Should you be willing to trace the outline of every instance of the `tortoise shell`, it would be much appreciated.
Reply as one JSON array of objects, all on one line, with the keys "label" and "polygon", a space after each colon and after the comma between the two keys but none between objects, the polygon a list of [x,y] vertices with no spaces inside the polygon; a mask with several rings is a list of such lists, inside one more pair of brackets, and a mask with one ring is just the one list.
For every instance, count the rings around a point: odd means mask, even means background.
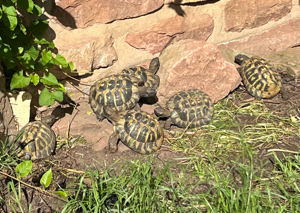
[{"label": "tortoise shell", "polygon": [[179,92],[170,98],[166,104],[167,108],[170,112],[170,116],[173,123],[179,127],[184,128],[188,127],[189,128],[193,128],[208,124],[212,118],[214,110],[213,104],[209,96],[205,93],[197,89],[191,89]]},{"label": "tortoise shell", "polygon": [[235,57],[235,62],[241,65],[237,70],[240,74],[244,84],[247,90],[250,94],[258,99],[267,98],[271,98],[278,94],[280,91],[285,92],[282,84],[282,80],[279,74],[271,64],[266,60],[260,57],[252,57],[250,58],[244,55],[240,54]]},{"label": "tortoise shell", "polygon": [[54,152],[56,143],[56,138],[55,134],[48,124],[44,122],[40,121],[34,121],[27,124],[19,131],[18,135],[22,135],[16,140],[15,147],[20,150],[17,157],[27,160],[33,160],[38,159],[45,158],[49,156]]},{"label": "tortoise shell", "polygon": [[139,90],[137,85],[140,80],[137,78],[124,74],[117,74],[109,76],[103,78],[98,81],[91,87],[89,97],[89,102],[93,111],[94,111],[99,120],[102,120],[105,116],[103,112],[103,106],[108,106],[118,111],[122,111],[134,108],[140,99],[140,95]]},{"label": "tortoise shell", "polygon": [[160,65],[159,60],[157,57],[151,60],[149,68],[147,69],[143,67],[139,66],[131,67],[127,69],[123,69],[122,72],[122,73],[134,76],[138,78],[144,82],[146,88],[147,87],[158,88],[160,81],[160,80],[159,76],[155,75],[155,74],[159,68]]},{"label": "tortoise shell", "polygon": [[114,124],[114,131],[118,136],[119,139],[127,146],[133,150],[142,154],[149,154],[156,151],[161,147],[163,140],[163,130],[158,121],[154,117],[147,113],[143,111],[132,109],[132,110],[120,112],[119,116],[119,120]]}]

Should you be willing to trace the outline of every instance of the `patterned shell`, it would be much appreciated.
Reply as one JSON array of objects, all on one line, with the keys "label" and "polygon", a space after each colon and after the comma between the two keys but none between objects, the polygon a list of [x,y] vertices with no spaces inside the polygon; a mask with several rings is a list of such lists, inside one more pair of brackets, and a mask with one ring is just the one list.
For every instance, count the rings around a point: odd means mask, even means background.
[{"label": "patterned shell", "polygon": [[247,59],[243,61],[240,68],[238,69],[244,84],[248,92],[253,96],[259,99],[264,98],[271,98],[278,94],[282,87],[282,81],[280,75],[275,70],[273,66],[266,60],[262,58],[258,57],[253,57]]},{"label": "patterned shell", "polygon": [[35,122],[31,122],[26,125],[19,131],[19,135],[21,135],[17,140],[15,144],[15,147],[19,148],[22,150],[18,153],[18,157],[19,157],[26,160],[33,160],[38,159],[45,158],[51,155],[53,152],[55,148],[56,137],[55,134],[51,128],[47,125],[40,121],[33,121]]},{"label": "patterned shell", "polygon": [[103,112],[103,106],[108,106],[118,111],[122,111],[134,108],[138,102],[140,98],[140,94],[136,85],[137,85],[140,80],[137,78],[123,74],[118,74],[105,77],[96,82],[90,89],[89,100],[91,107],[94,112],[99,120],[102,120],[105,116]]},{"label": "patterned shell", "polygon": [[184,128],[188,127],[189,128],[193,128],[208,124],[212,118],[214,110],[213,104],[209,96],[205,93],[197,89],[191,89],[186,91],[181,91],[170,98],[167,104],[167,108],[170,109],[172,122],[179,127]]},{"label": "patterned shell", "polygon": [[158,121],[149,114],[143,111],[132,109],[132,110],[121,112],[119,121],[114,125],[114,130],[117,134],[122,142],[127,146],[133,150],[142,154],[149,154],[156,151],[161,147],[163,140],[163,130]]},{"label": "patterned shell", "polygon": [[145,68],[140,66],[132,67],[127,69],[123,69],[122,72],[122,73],[135,76],[141,80],[144,81],[145,85],[145,87],[158,88],[160,81],[160,80],[159,76],[155,75],[155,73],[152,73],[154,72],[149,70],[157,70],[159,67],[159,59],[157,58],[153,58],[155,59],[152,59],[149,69],[145,69]]}]

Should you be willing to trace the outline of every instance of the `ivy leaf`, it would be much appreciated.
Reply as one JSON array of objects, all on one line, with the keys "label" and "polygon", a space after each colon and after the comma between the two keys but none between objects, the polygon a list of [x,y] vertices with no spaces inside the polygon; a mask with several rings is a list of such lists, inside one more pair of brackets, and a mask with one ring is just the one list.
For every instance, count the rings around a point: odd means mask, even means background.
[{"label": "ivy leaf", "polygon": [[45,173],[44,174],[40,180],[40,184],[46,187],[44,188],[46,188],[50,185],[52,178],[52,168],[51,168]]},{"label": "ivy leaf", "polygon": [[34,75],[32,74],[31,73],[29,77],[31,78],[31,81],[34,85],[35,86],[39,83],[39,79],[40,79],[38,74],[35,73]]},{"label": "ivy leaf", "polygon": [[32,0],[17,0],[17,4],[19,8],[20,7],[26,9],[28,13],[29,12],[32,13],[33,8],[34,4]]},{"label": "ivy leaf", "polygon": [[73,71],[74,70],[74,66],[73,62],[69,62],[68,65],[68,69],[69,67],[70,71]]},{"label": "ivy leaf", "polygon": [[4,2],[2,6],[3,12],[4,13],[2,19],[5,25],[11,29],[11,31],[13,31],[17,25],[18,21],[17,19],[17,15],[15,7],[13,4],[10,4],[6,2]]},{"label": "ivy leaf", "polygon": [[42,38],[49,26],[48,23],[48,21],[40,20],[36,21],[30,28],[30,30],[32,34],[35,38],[42,39]]},{"label": "ivy leaf", "polygon": [[48,72],[44,72],[44,74],[41,80],[42,83],[46,85],[52,86],[56,85],[60,85],[59,84],[56,78],[52,73]]},{"label": "ivy leaf", "polygon": [[34,46],[30,46],[32,47],[30,49],[26,51],[31,57],[34,61],[38,58],[39,54],[39,51],[37,49],[36,50]]},{"label": "ivy leaf", "polygon": [[65,93],[66,93],[66,90],[63,84],[59,83],[59,85],[56,89],[56,90],[61,91]]},{"label": "ivy leaf", "polygon": [[42,12],[42,10],[38,5],[34,4],[33,13],[34,15],[41,16]]},{"label": "ivy leaf", "polygon": [[55,100],[54,99],[51,94],[47,88],[44,88],[41,92],[39,98],[39,105],[42,106],[51,106],[53,105]]},{"label": "ivy leaf", "polygon": [[42,62],[44,65],[48,63],[52,58],[52,52],[51,51],[47,51],[44,49],[43,48],[42,54],[42,58],[41,58],[43,62]]},{"label": "ivy leaf", "polygon": [[64,101],[63,100],[63,92],[61,91],[55,91],[51,94],[54,99],[60,102]]},{"label": "ivy leaf", "polygon": [[54,64],[59,65],[60,65],[65,68],[69,65],[68,64],[66,60],[62,55],[58,54],[57,53],[56,58],[53,58]]},{"label": "ivy leaf", "polygon": [[31,78],[29,77],[27,77],[23,76],[23,70],[20,71],[15,73],[14,72],[10,85],[10,89],[13,90],[15,88],[22,88],[28,86],[30,83]]},{"label": "ivy leaf", "polygon": [[16,172],[17,174],[18,172],[18,178],[20,177],[24,177],[28,175],[32,169],[32,161],[28,160],[29,161],[24,161],[17,165],[15,170]]}]

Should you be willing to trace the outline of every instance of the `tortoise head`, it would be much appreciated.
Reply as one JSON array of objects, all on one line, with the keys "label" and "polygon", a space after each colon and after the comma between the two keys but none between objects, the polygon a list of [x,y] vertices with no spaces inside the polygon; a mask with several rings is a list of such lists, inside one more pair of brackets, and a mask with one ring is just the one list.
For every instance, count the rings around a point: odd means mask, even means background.
[{"label": "tortoise head", "polygon": [[103,113],[107,119],[111,121],[113,124],[117,122],[119,119],[119,113],[114,109],[110,107],[106,106],[104,106],[103,109]]},{"label": "tortoise head", "polygon": [[245,55],[241,54],[237,54],[239,55],[235,56],[235,58],[234,62],[240,65],[244,63],[245,61],[249,59],[249,57]]},{"label": "tortoise head", "polygon": [[153,74],[155,74],[158,70],[160,66],[159,58],[157,57],[155,58],[153,58],[150,63],[149,68],[148,70]]},{"label": "tortoise head", "polygon": [[154,112],[156,116],[164,118],[165,117],[170,117],[170,110],[162,108],[163,107],[158,107],[154,109]]},{"label": "tortoise head", "polygon": [[48,125],[51,126],[53,125],[56,120],[56,117],[53,115],[49,115],[41,118],[41,122],[43,122],[43,123]]}]

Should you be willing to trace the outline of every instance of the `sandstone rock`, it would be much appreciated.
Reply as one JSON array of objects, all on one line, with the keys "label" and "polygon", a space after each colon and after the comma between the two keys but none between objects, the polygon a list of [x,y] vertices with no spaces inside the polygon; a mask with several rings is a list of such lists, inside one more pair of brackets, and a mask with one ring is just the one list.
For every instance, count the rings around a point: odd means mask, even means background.
[{"label": "sandstone rock", "polygon": [[191,3],[204,2],[209,0],[176,0],[178,1],[174,0],[176,1],[172,0],[165,0],[165,4],[169,3],[178,4],[182,4]]},{"label": "sandstone rock", "polygon": [[78,71],[79,75],[84,74],[93,70],[106,67],[111,66],[116,59],[117,61],[117,55],[113,47],[113,39],[110,33],[104,29],[99,32],[95,33],[92,28],[88,28],[83,30],[79,29],[68,31],[62,31],[57,37],[54,42],[60,54],[64,56],[67,61],[72,61],[74,64],[74,68]]},{"label": "sandstone rock", "polygon": [[161,67],[157,74],[161,77],[161,81],[157,96],[158,96],[160,104],[165,104],[166,100],[179,91],[194,88],[200,89],[208,94],[214,103],[228,95],[228,93],[237,87],[241,81],[240,77],[234,66],[223,59],[216,45],[202,41],[197,41],[189,39],[190,40],[183,40],[175,43],[166,48],[160,57]]},{"label": "sandstone rock", "polygon": [[14,92],[9,94],[10,95],[9,100],[12,107],[13,113],[18,124],[19,130],[29,122],[30,114],[30,105],[32,97],[30,93],[29,92],[21,91],[17,93]]},{"label": "sandstone rock", "polygon": [[211,34],[213,30],[214,24],[213,20],[211,16],[207,14],[202,14],[198,15],[194,14],[188,14],[190,15],[184,18],[180,16],[176,16],[171,18],[160,21],[149,29],[137,32],[133,32],[128,34],[126,38],[126,42],[135,48],[147,50],[153,54],[160,52],[170,40],[172,36],[176,35],[175,41],[186,39],[207,40]]},{"label": "sandstone rock", "polygon": [[[7,136],[14,136],[16,135],[18,131],[16,125],[13,113],[9,99],[4,93],[0,91],[0,141],[4,142],[6,140]],[[9,142],[12,142],[14,137],[10,137],[11,141],[10,139]]]},{"label": "sandstone rock", "polygon": [[221,49],[234,49],[242,51],[247,52],[254,55],[258,55],[262,57],[274,52],[283,50],[291,46],[300,42],[300,19],[295,19],[283,24],[277,26],[273,28],[262,33],[253,35],[245,38],[226,43],[220,44],[217,46]]},{"label": "sandstone rock", "polygon": [[295,47],[293,48],[289,48],[285,50],[272,53],[270,55],[266,56],[266,59],[270,60],[271,63],[277,68],[295,77],[295,78],[299,78],[300,76],[300,47]]},{"label": "sandstone rock", "polygon": [[163,6],[164,0],[145,0],[147,1],[133,0],[128,1],[120,0],[109,0],[111,1],[103,0],[85,0],[81,1],[75,0],[62,0],[57,2],[57,5],[65,10],[74,18],[76,22],[76,26],[79,28],[90,26],[96,23],[108,23],[116,20],[137,17],[151,12],[158,9]]},{"label": "sandstone rock", "polygon": [[59,108],[52,113],[55,115],[59,115],[66,114],[61,119],[52,126],[52,128],[57,135],[65,139],[67,131],[69,131],[69,135],[73,137],[83,136],[86,141],[96,143],[95,148],[97,151],[103,148],[107,145],[109,136],[113,132],[113,128],[112,124],[105,119],[101,122],[97,119],[95,114],[92,111],[88,102],[88,98],[80,100],[80,104],[77,108],[73,110],[69,108],[64,108],[66,109]]},{"label": "sandstone rock", "polygon": [[270,21],[276,21],[287,15],[291,11],[292,5],[292,0],[271,0],[267,1],[245,0],[230,0],[225,7],[225,31],[239,32],[246,28],[253,28],[264,25]]}]

